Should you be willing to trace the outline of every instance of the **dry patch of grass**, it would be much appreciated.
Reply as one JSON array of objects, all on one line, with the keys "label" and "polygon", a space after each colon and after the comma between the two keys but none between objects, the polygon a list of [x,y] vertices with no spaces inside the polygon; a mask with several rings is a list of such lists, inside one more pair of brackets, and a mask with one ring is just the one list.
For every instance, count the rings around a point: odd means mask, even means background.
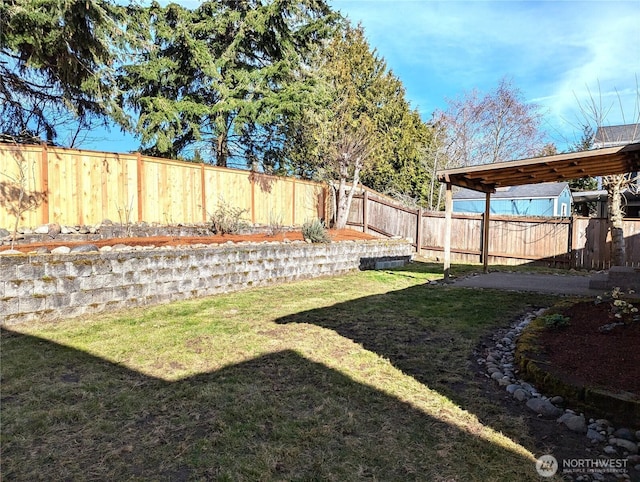
[{"label": "dry patch of grass", "polygon": [[538,480],[524,422],[499,411],[482,397],[482,387],[474,381],[467,363],[472,350],[483,335],[531,306],[550,303],[548,298],[518,293],[482,292],[426,283],[442,276],[438,266],[418,262],[405,269],[381,272],[362,272],[339,277],[288,284],[130,312],[39,325],[19,326],[2,332],[2,470],[6,480],[376,480],[485,481]]}]

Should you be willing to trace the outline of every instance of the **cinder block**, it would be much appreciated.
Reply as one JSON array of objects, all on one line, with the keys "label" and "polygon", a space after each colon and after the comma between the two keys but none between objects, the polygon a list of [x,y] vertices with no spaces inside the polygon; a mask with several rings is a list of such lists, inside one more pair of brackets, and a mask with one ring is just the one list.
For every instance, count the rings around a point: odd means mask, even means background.
[{"label": "cinder block", "polygon": [[28,262],[21,265],[16,265],[16,279],[23,280],[29,280],[40,279],[45,276],[45,267],[44,263],[34,262]]},{"label": "cinder block", "polygon": [[35,296],[23,297],[19,298],[19,312],[21,313],[38,312],[43,312],[46,308],[46,296]]}]

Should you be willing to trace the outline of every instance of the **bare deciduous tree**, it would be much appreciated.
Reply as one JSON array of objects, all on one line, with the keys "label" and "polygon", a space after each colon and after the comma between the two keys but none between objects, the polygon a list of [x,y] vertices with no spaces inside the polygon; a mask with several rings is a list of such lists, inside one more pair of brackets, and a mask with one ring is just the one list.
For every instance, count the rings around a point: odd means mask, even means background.
[{"label": "bare deciduous tree", "polygon": [[[637,191],[637,176],[632,173],[621,173],[603,177],[602,184],[607,192],[607,210],[611,233],[611,246],[612,266],[622,266],[626,264],[626,254],[623,223],[625,213],[623,199],[625,191]],[[588,98],[586,102],[581,102],[577,99],[579,108],[583,118],[582,125],[591,127],[592,131],[598,134],[598,130],[606,126],[606,120],[615,104],[604,104],[602,93],[598,84],[598,95],[594,96],[587,86]],[[640,133],[636,130],[640,128],[640,88],[636,77],[636,96],[631,119],[627,118],[620,96],[617,96],[620,112],[624,125],[633,125],[635,132],[625,138],[619,138],[607,139],[612,144],[622,144],[638,138]]]},{"label": "bare deciduous tree", "polygon": [[537,105],[527,103],[523,100],[521,92],[506,79],[502,79],[495,90],[482,96],[476,89],[457,98],[448,100],[446,110],[434,112],[431,123],[433,135],[431,142],[425,151],[425,159],[432,173],[431,191],[429,195],[429,209],[440,209],[444,193],[444,186],[435,184],[435,171],[445,169],[507,161],[539,155],[545,148],[540,127],[542,116]]},{"label": "bare deciduous tree", "polygon": [[446,138],[444,147],[452,167],[494,163],[535,156],[544,148],[543,135],[540,128],[542,117],[537,105],[525,102],[521,93],[508,79],[502,79],[495,90],[481,97],[476,90],[448,102],[448,108],[443,112],[436,112],[435,117],[445,130]]}]

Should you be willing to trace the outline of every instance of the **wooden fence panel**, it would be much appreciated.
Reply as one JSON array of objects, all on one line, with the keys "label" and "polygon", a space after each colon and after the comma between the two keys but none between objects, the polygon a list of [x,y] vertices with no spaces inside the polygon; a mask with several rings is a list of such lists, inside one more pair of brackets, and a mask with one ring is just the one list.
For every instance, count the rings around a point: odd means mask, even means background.
[{"label": "wooden fence panel", "polygon": [[254,214],[254,222],[266,225],[280,224],[285,225],[292,225],[294,217],[293,210],[295,206],[293,203],[295,192],[295,187],[294,183],[277,177],[254,173],[252,176],[252,182]]},{"label": "wooden fence panel", "polygon": [[294,214],[293,225],[301,225],[309,221],[316,219],[324,219],[326,222],[327,212],[327,190],[324,185],[305,181],[295,180],[295,194],[293,198],[294,206],[293,210]]},{"label": "wooden fence panel", "polygon": [[[482,233],[482,215],[463,215],[453,214],[452,219],[451,242],[451,261],[465,263],[470,262],[475,263],[480,262]],[[444,250],[445,217],[443,212],[428,211],[423,214],[422,223],[423,238],[421,242],[421,254],[430,258],[439,259],[443,256]]]},{"label": "wooden fence panel", "polygon": [[142,164],[141,182],[143,203],[143,221],[171,224],[187,221],[192,222],[202,221],[201,198],[202,200],[200,166],[196,164],[150,158],[144,157]]},{"label": "wooden fence panel", "polygon": [[547,263],[551,262],[557,265],[569,265],[569,241],[571,229],[570,220],[550,218],[525,218],[503,217],[491,217],[489,231],[490,235],[489,244],[489,255],[492,262],[499,264],[511,264],[532,261],[543,261]]},{"label": "wooden fence panel", "polygon": [[0,227],[12,228],[15,224],[15,218],[10,212],[11,206],[17,207],[19,193],[15,188],[20,175],[20,165],[25,175],[24,187],[29,193],[33,193],[41,201],[36,209],[23,213],[23,219],[18,223],[22,226],[35,226],[41,224],[47,216],[47,199],[42,199],[47,190],[42,190],[45,184],[46,169],[43,173],[42,164],[42,148],[38,146],[29,146],[22,148],[6,144],[0,144]]},{"label": "wooden fence panel", "polygon": [[208,218],[223,204],[235,208],[242,209],[248,211],[242,216],[245,221],[252,222],[252,217],[251,211],[252,205],[252,199],[250,177],[251,173],[247,171],[233,170],[210,166],[205,166],[206,208]]},{"label": "wooden fence panel", "polygon": [[383,199],[369,195],[367,204],[368,218],[368,229],[381,234],[396,236],[416,241],[417,237],[417,211],[405,209],[398,209]]},{"label": "wooden fence panel", "polygon": [[[609,229],[607,219],[581,218],[533,218],[510,216],[492,216],[490,220],[489,263],[513,265],[527,263],[591,269],[607,269],[611,263]],[[420,243],[420,254],[428,258],[441,259],[444,251],[445,218],[443,212],[423,211],[421,230],[415,229],[418,213],[401,206],[393,207],[393,201],[383,200],[384,209],[377,208],[375,197],[369,194],[367,218],[370,231],[408,237]],[[481,262],[482,246],[483,215],[454,213],[452,217],[451,242],[451,258],[453,262]],[[640,220],[627,219],[624,226],[628,266],[640,266]],[[363,222],[363,195],[354,198],[349,218],[349,223],[360,230]],[[418,241],[418,231],[421,237]]]},{"label": "wooden fence panel", "polygon": [[627,265],[632,266],[640,266],[640,220],[636,219],[626,219],[624,223],[625,246],[626,252]]},{"label": "wooden fence panel", "polygon": [[[279,221],[286,225],[299,224],[312,219],[327,217],[327,192],[324,184],[199,164],[147,157],[136,154],[119,154],[49,147],[42,145],[22,145],[0,144],[0,199],[7,205],[10,188],[14,188],[19,162],[27,168],[27,190],[48,194],[39,208],[24,213],[20,226],[35,226],[53,221],[64,225],[95,224],[107,219],[117,222],[197,223],[207,221],[221,203],[247,211],[244,217],[247,221],[263,224]],[[0,210],[0,227],[12,227],[16,220],[6,208]]]},{"label": "wooden fence panel", "polygon": [[354,196],[347,219],[347,225],[359,231],[364,231],[364,197],[360,195],[357,196]]},{"label": "wooden fence panel", "polygon": [[578,245],[576,250],[581,262],[580,267],[591,269],[605,269],[609,267],[611,263],[611,241],[607,219],[580,218],[575,220],[578,225],[576,229],[580,234],[580,239],[583,244]]}]

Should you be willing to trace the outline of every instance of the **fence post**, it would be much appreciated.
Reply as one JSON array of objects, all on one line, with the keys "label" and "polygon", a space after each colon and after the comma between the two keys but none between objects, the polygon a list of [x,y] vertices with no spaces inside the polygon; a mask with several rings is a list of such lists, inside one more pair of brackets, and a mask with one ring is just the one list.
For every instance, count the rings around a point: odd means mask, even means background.
[{"label": "fence post", "polygon": [[576,260],[574,254],[574,241],[576,233],[575,232],[576,227],[575,224],[575,216],[571,216],[569,219],[568,232],[568,242],[569,266],[570,269],[576,267]]},{"label": "fence post", "polygon": [[323,210],[325,221],[325,226],[329,226],[330,222],[329,199],[330,194],[329,191],[330,187],[327,183],[323,187],[322,191],[323,195],[322,199],[323,205]]},{"label": "fence post", "polygon": [[138,212],[138,222],[143,222],[143,181],[142,177],[143,175],[143,167],[142,158],[140,152],[137,152],[137,192],[138,200],[137,204]]},{"label": "fence post", "polygon": [[205,176],[204,161],[201,165],[201,196],[202,210],[203,222],[207,222],[206,198],[206,191]]},{"label": "fence post", "polygon": [[250,175],[251,193],[251,220],[252,224],[255,224],[255,218],[256,220],[255,211],[255,178],[256,174],[253,170]]},{"label": "fence post", "polygon": [[296,179],[292,177],[292,221],[291,226],[295,225],[296,209]]},{"label": "fence post", "polygon": [[369,225],[368,216],[368,192],[365,188],[364,190],[363,199],[363,231],[364,233],[368,233],[368,223]]},{"label": "fence post", "polygon": [[419,256],[421,254],[421,250],[423,234],[422,217],[423,219],[423,210],[420,206],[417,211],[417,215],[416,238],[416,252]]},{"label": "fence post", "polygon": [[44,197],[42,205],[42,224],[48,224],[50,219],[49,214],[49,203],[48,199],[49,195],[48,182],[48,173],[49,169],[48,162],[48,152],[46,143],[42,143],[41,165],[42,185],[42,190],[44,194]]}]

